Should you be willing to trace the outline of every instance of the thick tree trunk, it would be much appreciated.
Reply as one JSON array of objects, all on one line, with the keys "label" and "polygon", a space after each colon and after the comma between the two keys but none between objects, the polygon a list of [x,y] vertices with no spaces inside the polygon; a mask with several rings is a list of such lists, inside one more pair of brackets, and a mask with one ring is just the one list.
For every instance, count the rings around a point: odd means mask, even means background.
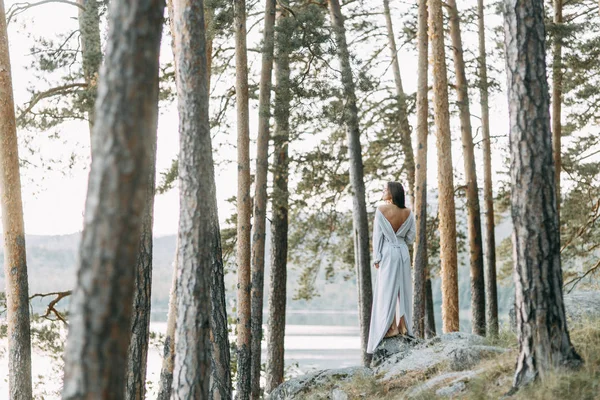
[{"label": "thick tree trunk", "polygon": [[543,2],[536,0],[505,0],[505,51],[507,63],[510,129],[511,173],[511,210],[513,222],[513,241],[515,260],[516,313],[519,348],[514,387],[519,387],[537,377],[545,379],[554,368],[579,366],[582,361],[571,344],[565,314],[562,289],[563,285],[560,256],[560,239],[550,125],[548,85],[546,75],[546,61],[544,14]]},{"label": "thick tree trunk", "polygon": [[[560,176],[562,167],[561,158],[561,147],[562,125],[561,113],[562,101],[562,83],[563,79],[562,64],[562,33],[556,33],[554,39],[552,71],[552,115],[551,119],[552,125],[552,139],[555,170],[555,181],[557,197],[557,211],[560,216],[561,191]],[[563,0],[553,0],[553,6],[554,10],[553,21],[556,26],[562,26],[563,18],[562,14]]]},{"label": "thick tree trunk", "polygon": [[237,208],[237,256],[236,254],[238,282],[236,310],[237,309],[237,388],[236,399],[246,399],[250,397],[251,389],[251,267],[251,211],[252,206],[250,192],[251,181],[250,174],[249,147],[248,65],[247,60],[246,29],[246,0],[233,0],[234,14],[236,66],[236,98],[237,120],[237,153],[238,175]]},{"label": "thick tree trunk", "polygon": [[450,123],[448,97],[448,87],[444,40],[442,4],[441,0],[429,0],[429,33],[432,46],[433,74],[434,112],[436,129],[438,163],[439,213],[440,252],[442,275],[442,309],[443,329],[444,333],[459,331],[458,277],[457,270],[457,253],[455,208]]},{"label": "thick tree trunk", "polygon": [[365,199],[365,192],[363,167],[360,138],[360,132],[356,99],[355,89],[345,31],[343,16],[341,12],[339,0],[329,0],[329,9],[336,42],[338,55],[341,67],[341,75],[345,105],[343,118],[346,128],[350,166],[350,181],[353,194],[353,227],[355,239],[355,246],[357,247],[355,261],[358,284],[359,311],[361,344],[363,365],[369,366],[371,357],[366,352],[371,314],[372,298],[369,233]]},{"label": "thick tree trunk", "polygon": [[289,126],[291,91],[289,54],[292,23],[292,18],[287,15],[287,11],[283,11],[278,15],[277,24],[275,74],[276,87],[274,112],[275,128],[273,137],[274,147],[272,207],[273,213],[271,228],[271,259],[269,305],[268,313],[266,386],[265,390],[268,394],[284,381],[284,349],[287,282],[288,222],[288,200],[289,196],[288,183],[289,168],[288,151],[288,145],[290,137]]},{"label": "thick tree trunk", "polygon": [[169,304],[167,322],[167,327],[164,341],[163,358],[159,382],[159,388],[157,400],[170,400],[172,391],[173,374],[175,357],[175,345],[174,341],[176,328],[176,323],[177,293],[176,295],[178,260],[177,256],[179,252],[179,242],[177,242],[174,262],[173,265],[173,273],[171,289],[169,300]]},{"label": "thick tree trunk", "polygon": [[21,190],[18,149],[9,48],[4,2],[0,0],[0,190],[4,247],[4,265],[6,285],[8,354],[8,370],[9,398],[15,400],[30,400],[32,396],[30,319],[29,313],[28,286],[24,223]]},{"label": "thick tree trunk", "polygon": [[[435,314],[434,313],[433,301],[432,286],[431,279],[428,277],[425,284],[426,288],[426,301],[425,324],[425,338],[428,339],[436,336]],[[429,275],[428,271],[426,275]]]},{"label": "thick tree trunk", "polygon": [[[215,293],[212,287],[215,281],[215,271],[222,271],[223,266],[217,208],[209,119],[209,76],[207,64],[206,42],[203,0],[176,0],[173,5],[175,36],[177,89],[179,102],[180,128],[179,180],[180,192],[180,206],[177,297],[177,311],[175,345],[176,352],[174,370],[172,399],[207,398],[215,385],[211,386],[211,364],[215,359],[210,339],[215,307],[212,299]],[[226,379],[219,385],[229,385]]]},{"label": "thick tree trunk", "polygon": [[84,108],[88,115],[88,120],[91,134],[94,126],[95,118],[94,105],[97,94],[98,77],[102,61],[99,7],[101,3],[96,0],[78,0],[78,4],[82,6],[79,10],[79,25],[83,75],[85,81],[88,86],[84,92],[82,100]]},{"label": "thick tree trunk", "polygon": [[428,127],[428,59],[427,12],[427,0],[419,0],[417,37],[418,43],[418,72],[417,95],[417,148],[416,181],[414,189],[414,209],[416,221],[416,238],[414,246],[413,317],[413,331],[415,336],[421,338],[425,336],[426,287],[427,251],[427,229],[426,225],[427,219],[427,151]]},{"label": "thick tree trunk", "polygon": [[252,361],[251,374],[252,385],[251,390],[251,398],[256,399],[260,398],[261,349],[263,314],[263,303],[266,223],[268,160],[270,108],[274,47],[274,34],[276,7],[276,0],[266,0],[265,9],[261,74],[259,94],[259,119],[257,149],[256,174],[254,212],[254,223],[252,241],[252,261],[251,346]]},{"label": "thick tree trunk", "polygon": [[486,330],[485,309],[485,288],[483,251],[481,225],[481,218],[473,142],[468,91],[468,82],[466,76],[462,44],[459,15],[455,0],[448,0],[448,6],[450,18],[450,34],[452,43],[456,80],[458,104],[461,127],[461,134],[466,183],[466,190],[468,217],[468,231],[470,258],[471,294],[472,332],[478,335],[485,335]]},{"label": "thick tree trunk", "polygon": [[493,198],[492,181],[491,148],[490,133],[487,68],[485,38],[484,9],[483,0],[478,0],[478,16],[479,50],[478,66],[479,70],[480,89],[481,120],[484,167],[484,188],[486,243],[485,250],[486,268],[485,274],[486,280],[486,287],[487,333],[492,336],[497,336],[499,331],[498,322],[498,313],[495,244],[495,228]]},{"label": "thick tree trunk", "polygon": [[411,195],[411,205],[414,206],[415,191],[415,162],[412,145],[411,136],[411,129],[408,119],[408,113],[406,101],[406,95],[404,91],[401,77],[393,26],[389,4],[389,0],[384,0],[384,12],[386,20],[387,35],[392,59],[392,67],[396,89],[398,113],[398,121],[399,135],[403,152],[405,157],[404,164],[404,169],[406,172],[408,180],[408,188],[407,192]]},{"label": "thick tree trunk", "polygon": [[151,142],[150,171],[148,178],[145,203],[142,219],[142,229],[136,266],[136,272],[133,296],[133,310],[131,324],[131,340],[128,352],[128,362],[125,398],[129,400],[144,400],[146,391],[146,377],[148,348],[150,329],[151,303],[153,234],[155,184],[156,151],[156,134],[146,139]]},{"label": "thick tree trunk", "polygon": [[67,344],[63,399],[122,399],[125,394],[128,349],[131,330],[131,319],[136,260],[138,255],[144,208],[148,190],[148,179],[151,168],[153,138],[156,134],[158,110],[158,63],[163,16],[164,2],[155,0],[121,1],[115,0],[111,3],[106,61],[101,74],[93,135],[94,153],[89,180],[84,229],[81,241],[78,280],[71,302],[71,322]]}]

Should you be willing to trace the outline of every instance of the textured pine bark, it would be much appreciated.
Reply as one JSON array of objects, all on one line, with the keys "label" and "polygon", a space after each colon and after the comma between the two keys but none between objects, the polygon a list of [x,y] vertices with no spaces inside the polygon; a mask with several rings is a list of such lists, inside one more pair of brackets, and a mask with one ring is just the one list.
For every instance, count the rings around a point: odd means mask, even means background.
[{"label": "textured pine bark", "polygon": [[131,400],[144,400],[146,391],[146,377],[148,349],[150,330],[151,304],[152,269],[153,232],[155,183],[156,151],[156,134],[148,138],[151,147],[149,171],[146,196],[142,220],[142,229],[136,266],[136,272],[133,296],[133,308],[131,324],[131,340],[128,352],[128,362],[125,398]]},{"label": "textured pine bark", "polygon": [[290,112],[291,91],[289,54],[292,18],[285,11],[281,11],[277,18],[276,52],[275,61],[275,98],[274,113],[275,127],[273,137],[274,149],[273,172],[272,215],[271,232],[271,253],[270,286],[268,314],[266,380],[265,392],[269,393],[282,383],[284,378],[284,349],[287,282],[288,222],[288,201],[289,197],[288,182],[289,169],[288,146],[290,138],[290,128],[289,124]]},{"label": "textured pine bark", "polygon": [[100,29],[100,23],[99,8],[100,2],[96,0],[78,0],[78,4],[80,5],[78,22],[79,26],[82,61],[83,77],[88,86],[84,93],[84,108],[88,115],[88,120],[91,134],[94,125],[95,117],[94,105],[97,94],[98,77],[102,61],[102,55]]},{"label": "textured pine bark", "polygon": [[571,344],[566,321],[562,289],[563,285],[560,256],[560,240],[549,110],[549,94],[547,81],[544,15],[543,1],[538,0],[504,0],[505,51],[507,63],[510,128],[511,173],[511,211],[513,223],[513,241],[515,260],[514,280],[515,284],[517,329],[519,340],[519,352],[513,386],[517,388],[538,377],[544,380],[555,367],[578,367],[583,362]]},{"label": "textured pine bark", "polygon": [[261,73],[259,93],[259,119],[257,149],[256,174],[254,212],[254,223],[252,239],[252,253],[251,332],[251,351],[252,355],[251,378],[251,398],[256,399],[260,398],[261,349],[262,333],[265,253],[267,194],[268,155],[269,137],[270,106],[274,49],[274,35],[276,4],[276,0],[265,0],[265,10]]},{"label": "textured pine bark", "polygon": [[413,316],[413,331],[415,336],[421,338],[425,336],[426,287],[427,251],[427,233],[426,229],[427,213],[427,156],[428,124],[428,69],[427,0],[418,0],[418,29],[417,33],[418,61],[417,106],[417,143],[416,180],[414,190],[414,210],[416,221],[416,237],[414,247]]},{"label": "textured pine bark", "polygon": [[158,61],[163,18],[164,3],[159,0],[115,1],[111,3],[106,59],[101,75],[96,106],[96,119],[92,136],[94,155],[90,173],[84,225],[80,248],[78,281],[71,300],[71,320],[66,352],[63,399],[124,399],[135,274],[135,267],[139,249],[144,207],[147,196],[152,152],[152,139],[156,134],[158,107]]},{"label": "textured pine bark", "polygon": [[478,61],[480,88],[481,122],[484,168],[484,190],[486,242],[485,250],[486,271],[485,269],[486,285],[486,309],[487,331],[488,335],[497,336],[499,330],[498,317],[496,263],[494,207],[493,202],[491,153],[491,149],[489,115],[489,102],[485,37],[484,7],[483,0],[478,0],[477,10],[478,14],[478,24],[479,54]]},{"label": "textured pine bark", "polygon": [[176,320],[177,296],[176,292],[177,282],[177,257],[179,250],[179,242],[177,242],[176,248],[175,259],[173,265],[173,275],[170,295],[169,298],[169,305],[167,321],[167,327],[164,341],[163,358],[159,382],[159,388],[157,400],[168,400],[171,398],[173,377],[175,354],[175,347],[174,343],[176,326]]},{"label": "textured pine bark", "polygon": [[425,338],[429,339],[436,336],[436,329],[433,302],[432,286],[431,279],[428,277],[425,284],[426,288],[426,301],[425,324]]},{"label": "textured pine bark", "polygon": [[398,113],[398,126],[401,145],[404,156],[404,169],[407,175],[408,181],[407,193],[411,198],[410,204],[414,206],[415,202],[413,198],[417,195],[412,191],[415,190],[415,162],[411,138],[411,128],[408,119],[408,113],[406,101],[406,95],[404,91],[401,76],[393,27],[389,4],[389,0],[384,0],[384,13],[386,21],[387,34],[392,60],[392,68],[396,90]]},{"label": "textured pine bark", "polygon": [[250,175],[249,140],[248,71],[246,36],[246,0],[233,0],[235,36],[236,84],[237,138],[238,189],[237,194],[237,248],[236,255],[238,282],[237,291],[237,364],[237,386],[236,399],[246,399],[250,397],[251,387],[251,217],[252,205],[250,193],[251,180]]},{"label": "textured pine bark", "polygon": [[460,25],[460,18],[455,0],[447,0],[450,19],[450,34],[452,43],[456,80],[458,105],[461,127],[461,135],[466,183],[466,190],[468,217],[468,233],[470,257],[471,295],[472,333],[484,336],[486,332],[486,320],[484,266],[480,207],[471,122],[468,89],[468,82],[466,76]]},{"label": "textured pine bark", "polygon": [[180,207],[177,294],[177,312],[175,342],[176,353],[173,380],[172,399],[208,398],[215,386],[211,387],[211,364],[216,360],[210,339],[212,318],[215,308],[211,298],[214,294],[215,271],[222,271],[222,259],[209,120],[209,83],[203,0],[176,0],[173,5],[176,58],[176,75],[179,104],[180,126],[179,182],[180,192]]},{"label": "textured pine bark", "polygon": [[448,85],[445,55],[442,4],[441,0],[429,0],[429,34],[432,47],[433,71],[434,113],[436,128],[436,139],[438,159],[439,217],[440,245],[440,252],[442,275],[442,316],[444,333],[459,331],[458,277],[457,270],[457,253],[455,208],[450,123],[448,97]]},{"label": "textured pine bark", "polygon": [[329,8],[332,26],[333,26],[338,55],[341,67],[341,77],[345,104],[343,117],[346,128],[350,166],[350,181],[353,194],[353,227],[355,239],[355,261],[358,284],[359,315],[362,357],[363,365],[368,366],[371,360],[370,355],[366,353],[371,313],[372,297],[369,232],[365,200],[365,192],[363,167],[360,138],[360,131],[354,81],[350,61],[350,57],[347,43],[343,17],[340,6],[339,0],[328,0]]},{"label": "textured pine bark", "polygon": [[0,171],[0,191],[4,248],[4,268],[6,300],[7,304],[8,372],[9,398],[15,400],[28,400],[32,399],[31,349],[28,280],[23,211],[22,204],[18,149],[9,48],[4,2],[0,0]]},{"label": "textured pine bark", "polygon": [[[560,216],[561,191],[560,176],[562,167],[561,158],[561,147],[562,125],[561,113],[562,103],[562,83],[563,79],[562,64],[562,34],[560,33],[555,35],[554,41],[552,69],[552,115],[551,119],[552,125],[552,139],[555,169],[556,175],[555,175],[557,199],[557,210]],[[553,0],[553,21],[556,26],[561,26],[563,22],[562,7],[563,9],[563,0]]]}]

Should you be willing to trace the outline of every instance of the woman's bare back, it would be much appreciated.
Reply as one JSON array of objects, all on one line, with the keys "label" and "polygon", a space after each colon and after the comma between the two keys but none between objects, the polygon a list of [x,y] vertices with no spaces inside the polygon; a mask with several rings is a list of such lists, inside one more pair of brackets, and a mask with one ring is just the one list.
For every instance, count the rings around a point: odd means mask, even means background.
[{"label": "woman's bare back", "polygon": [[410,214],[411,210],[408,208],[400,208],[393,204],[385,204],[378,207],[379,210],[383,215],[390,223],[395,233],[401,227],[408,218]]}]

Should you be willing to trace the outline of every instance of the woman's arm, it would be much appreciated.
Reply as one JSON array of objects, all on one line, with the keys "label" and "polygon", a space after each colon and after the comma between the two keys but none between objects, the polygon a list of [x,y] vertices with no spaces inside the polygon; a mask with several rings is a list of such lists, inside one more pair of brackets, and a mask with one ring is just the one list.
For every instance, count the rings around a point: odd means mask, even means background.
[{"label": "woman's arm", "polygon": [[378,269],[378,265],[382,257],[383,235],[380,224],[377,217],[377,210],[375,216],[373,223],[373,237],[372,241],[373,245],[373,263]]},{"label": "woman's arm", "polygon": [[408,217],[412,220],[410,221],[409,222],[410,226],[405,238],[407,245],[411,245],[414,243],[416,236],[416,222],[414,216],[414,214],[410,213],[412,214]]}]

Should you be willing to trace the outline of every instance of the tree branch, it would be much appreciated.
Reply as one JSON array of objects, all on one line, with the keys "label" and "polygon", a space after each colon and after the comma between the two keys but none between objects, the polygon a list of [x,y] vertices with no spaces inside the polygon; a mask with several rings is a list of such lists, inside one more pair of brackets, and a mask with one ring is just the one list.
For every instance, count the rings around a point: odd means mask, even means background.
[{"label": "tree branch", "polygon": [[600,268],[600,259],[595,265],[595,266],[591,268],[582,275],[567,282],[562,287],[566,289],[567,285],[572,284],[571,288],[569,289],[567,293],[571,293],[579,282],[585,278],[587,276],[594,272]]},{"label": "tree branch", "polygon": [[73,83],[53,88],[46,91],[35,94],[32,98],[28,104],[27,108],[21,112],[17,119],[17,123],[20,123],[25,118],[26,114],[30,112],[35,106],[40,101],[46,98],[62,94],[76,88],[87,88],[89,84],[85,83]]},{"label": "tree branch", "polygon": [[60,312],[55,308],[56,304],[64,298],[69,296],[73,293],[70,289],[69,291],[57,292],[46,293],[36,294],[32,295],[29,299],[30,301],[35,298],[42,298],[50,296],[57,296],[48,304],[46,312],[42,317],[50,320],[54,320],[50,318],[49,319],[51,311],[55,315],[57,319],[61,321],[68,326],[67,322]]},{"label": "tree branch", "polygon": [[42,5],[50,3],[61,3],[70,5],[75,6],[83,10],[84,8],[83,6],[75,2],[66,0],[45,0],[35,3],[15,3],[9,7],[7,15],[7,26],[13,18],[27,10],[36,6]]}]

